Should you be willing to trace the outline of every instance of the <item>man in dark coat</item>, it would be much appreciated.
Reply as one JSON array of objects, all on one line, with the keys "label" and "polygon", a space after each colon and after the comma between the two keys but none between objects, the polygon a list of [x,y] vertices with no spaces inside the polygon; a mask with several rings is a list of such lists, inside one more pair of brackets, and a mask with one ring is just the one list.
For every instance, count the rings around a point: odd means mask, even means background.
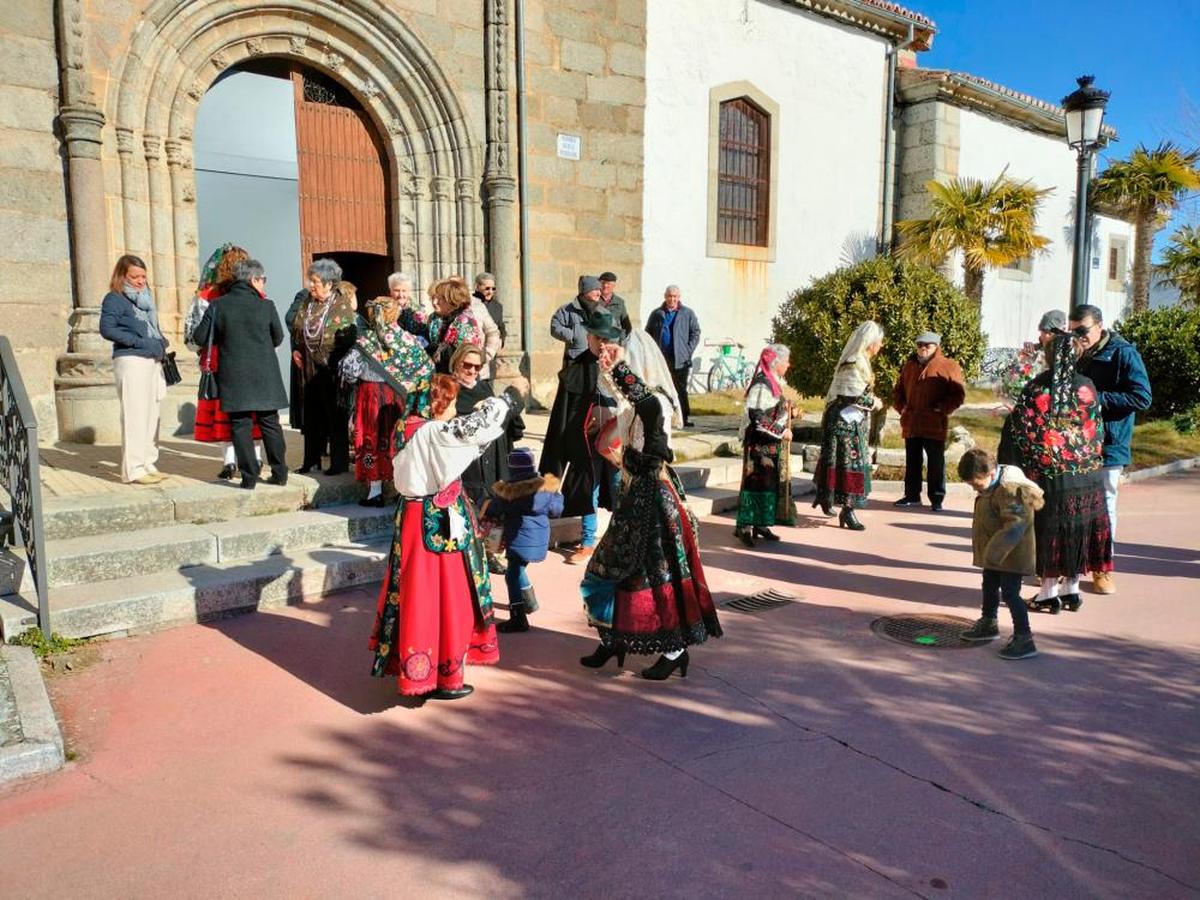
[{"label": "man in dark coat", "polygon": [[[1115,542],[1118,489],[1123,468],[1132,462],[1131,445],[1136,413],[1148,409],[1152,402],[1152,390],[1145,364],[1136,348],[1120,336],[1103,328],[1103,311],[1094,305],[1078,305],[1071,310],[1069,326],[1075,337],[1075,344],[1078,354],[1077,373],[1093,380],[1101,408],[1104,428],[1103,467],[1111,534]],[[1094,572],[1092,576],[1093,591],[1100,594],[1115,594],[1115,583],[1110,572]]]},{"label": "man in dark coat", "polygon": [[[595,407],[606,400],[598,393],[599,359],[589,345],[559,372],[559,386],[551,412],[538,472],[561,478],[564,498],[564,516],[582,516],[582,545],[566,560],[573,564],[584,564],[590,556],[597,540],[597,506],[612,507],[611,467],[594,449],[587,429]],[[608,340],[618,340],[622,334],[621,328],[605,310],[597,310],[586,327],[586,333]]]},{"label": "man in dark coat", "polygon": [[606,309],[613,318],[619,325],[627,336],[632,330],[632,323],[628,313],[627,304],[623,297],[615,293],[615,286],[618,279],[616,274],[610,271],[599,274],[599,279],[601,291],[600,298],[600,306]]},{"label": "man in dark coat", "polygon": [[926,332],[917,336],[915,350],[902,367],[893,391],[892,404],[901,416],[901,428],[906,450],[905,493],[894,506],[920,506],[922,463],[927,460],[928,469],[927,482],[931,510],[940,512],[946,494],[945,471],[945,444],[948,432],[948,418],[965,400],[965,383],[961,367],[941,352],[939,334]]},{"label": "man in dark coat", "polygon": [[680,287],[670,284],[665,291],[663,304],[650,313],[646,326],[646,331],[660,348],[672,373],[672,379],[680,402],[685,428],[693,427],[690,417],[690,406],[688,398],[688,382],[693,358],[699,345],[701,332],[697,317],[692,309],[682,304]]},{"label": "man in dark coat", "polygon": [[196,330],[196,340],[203,345],[211,337],[221,360],[217,381],[221,409],[231,420],[232,441],[242,476],[241,487],[254,490],[262,467],[254,455],[252,431],[255,418],[260,426],[265,453],[272,470],[270,484],[285,485],[289,476],[285,458],[286,447],[277,411],[289,404],[279,371],[275,350],[286,337],[275,307],[265,296],[266,279],[261,262],[246,259],[236,265],[234,271],[235,283],[218,303],[211,304]]}]

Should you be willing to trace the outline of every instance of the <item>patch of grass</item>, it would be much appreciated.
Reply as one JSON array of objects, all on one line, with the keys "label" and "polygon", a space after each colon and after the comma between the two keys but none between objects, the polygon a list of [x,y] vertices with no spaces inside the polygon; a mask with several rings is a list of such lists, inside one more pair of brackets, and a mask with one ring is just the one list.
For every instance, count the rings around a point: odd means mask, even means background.
[{"label": "patch of grass", "polygon": [[[693,415],[717,416],[738,415],[744,414],[744,399],[745,391],[740,389],[732,389],[718,392],[709,392],[689,395],[689,405]],[[820,412],[825,405],[822,397],[800,395],[799,399],[802,409],[806,412]]]},{"label": "patch of grass", "polygon": [[32,628],[9,640],[10,645],[22,646],[30,648],[38,658],[45,658],[53,654],[65,652],[87,643],[87,639],[64,637],[55,632],[47,639],[39,628]]},{"label": "patch of grass", "polygon": [[1200,430],[1182,434],[1171,420],[1163,419],[1136,424],[1131,447],[1133,460],[1130,468],[1134,470],[1152,467],[1177,460],[1200,456]]},{"label": "patch of grass", "polygon": [[970,404],[982,404],[999,403],[996,392],[993,388],[987,387],[982,387],[968,386],[966,390],[965,403]]}]

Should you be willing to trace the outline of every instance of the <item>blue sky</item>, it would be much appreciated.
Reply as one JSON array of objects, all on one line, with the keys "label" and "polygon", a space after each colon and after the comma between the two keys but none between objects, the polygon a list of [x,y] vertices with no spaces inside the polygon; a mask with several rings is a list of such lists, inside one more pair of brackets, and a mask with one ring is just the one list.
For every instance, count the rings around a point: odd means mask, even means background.
[{"label": "blue sky", "polygon": [[[918,54],[919,66],[966,71],[1055,103],[1074,89],[1077,75],[1094,73],[1098,87],[1112,92],[1105,121],[1119,130],[1119,141],[1104,151],[1106,156],[1124,157],[1140,142],[1152,146],[1167,138],[1189,147],[1200,145],[1200,0],[1091,0],[1087,3],[1046,0],[901,0],[902,4],[935,20],[939,30],[931,51]],[[1187,209],[1193,218],[1200,203],[1190,203]],[[1157,241],[1160,247],[1170,226]]]}]

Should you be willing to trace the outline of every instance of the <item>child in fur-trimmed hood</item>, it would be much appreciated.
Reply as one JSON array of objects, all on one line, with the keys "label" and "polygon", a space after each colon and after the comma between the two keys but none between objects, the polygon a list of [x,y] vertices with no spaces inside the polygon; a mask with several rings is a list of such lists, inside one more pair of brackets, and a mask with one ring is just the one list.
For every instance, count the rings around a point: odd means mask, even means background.
[{"label": "child in fur-trimmed hood", "polygon": [[502,522],[502,539],[508,566],[505,576],[510,606],[510,620],[497,625],[497,630],[506,633],[524,632],[529,629],[527,616],[538,609],[537,599],[526,571],[527,564],[544,560],[548,554],[550,527],[549,519],[561,516],[564,502],[558,478],[549,474],[544,476],[536,474],[534,453],[526,448],[515,448],[509,454],[508,461],[510,476],[508,481],[496,481],[492,488],[492,497],[486,505],[486,517]]}]

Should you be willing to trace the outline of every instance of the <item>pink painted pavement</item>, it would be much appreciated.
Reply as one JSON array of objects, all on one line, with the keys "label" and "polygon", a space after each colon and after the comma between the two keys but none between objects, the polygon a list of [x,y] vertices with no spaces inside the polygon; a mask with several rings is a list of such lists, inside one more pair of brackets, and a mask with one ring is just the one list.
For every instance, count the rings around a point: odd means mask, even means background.
[{"label": "pink painted pavement", "polygon": [[729,518],[709,519],[702,530],[708,576],[719,601],[770,586],[799,593],[799,601],[770,613],[723,613],[726,636],[695,650],[688,678],[648,684],[628,670],[584,671],[575,660],[593,647],[575,588],[583,572],[554,558],[532,570],[542,607],[533,633],[503,638],[501,666],[471,671],[477,694],[462,702],[402,708],[392,682],[367,678],[373,592],[348,593],[300,607],[98,645],[98,661],[50,680],[76,759],[64,772],[0,791],[0,895],[8,897],[783,897],[1183,897],[1200,895],[1200,531],[1200,472],[1126,486],[1122,491],[1117,596],[1086,596],[1081,612],[1033,618],[1040,658],[1008,664],[990,647],[941,652],[885,642],[868,630],[877,615],[924,611],[976,616],[978,574],[970,567],[968,497],[952,494],[945,514],[892,510],[885,495],[863,515],[868,531],[856,535],[808,517],[779,544],[751,552],[732,542]]}]

